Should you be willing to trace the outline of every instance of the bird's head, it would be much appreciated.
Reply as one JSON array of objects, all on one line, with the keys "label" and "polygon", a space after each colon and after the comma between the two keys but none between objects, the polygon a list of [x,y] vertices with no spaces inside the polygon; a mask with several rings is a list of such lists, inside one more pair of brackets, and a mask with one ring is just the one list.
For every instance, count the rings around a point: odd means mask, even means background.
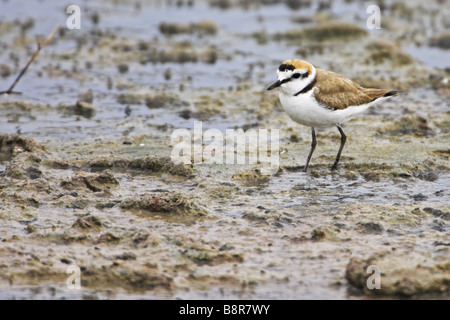
[{"label": "bird's head", "polygon": [[291,59],[283,62],[279,67],[277,71],[278,80],[266,89],[271,90],[280,86],[283,91],[289,94],[294,94],[300,91],[311,83],[314,79],[316,75],[316,70],[314,66],[307,62],[303,60],[295,59]]}]

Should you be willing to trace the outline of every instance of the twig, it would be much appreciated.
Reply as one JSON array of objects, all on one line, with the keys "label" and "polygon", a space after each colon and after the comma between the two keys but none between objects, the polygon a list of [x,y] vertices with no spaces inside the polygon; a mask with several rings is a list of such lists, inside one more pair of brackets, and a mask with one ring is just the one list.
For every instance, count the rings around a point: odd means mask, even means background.
[{"label": "twig", "polygon": [[55,28],[49,36],[41,43],[38,35],[36,38],[37,40],[37,48],[36,50],[26,65],[21,71],[13,83],[8,90],[4,91],[1,91],[0,94],[22,94],[19,92],[12,91],[15,86],[21,78],[25,73],[35,58],[39,53],[41,49],[51,41],[53,37],[59,29],[61,25],[60,24],[55,27]]}]

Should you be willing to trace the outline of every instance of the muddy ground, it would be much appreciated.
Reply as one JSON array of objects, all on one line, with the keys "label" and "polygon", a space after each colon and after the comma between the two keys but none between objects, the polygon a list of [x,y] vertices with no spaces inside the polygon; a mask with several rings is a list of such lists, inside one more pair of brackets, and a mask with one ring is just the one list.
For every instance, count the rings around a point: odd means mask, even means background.
[{"label": "muddy ground", "polygon": [[[366,5],[358,1],[266,1],[262,4],[246,1],[101,1],[93,3],[77,2],[82,11],[81,30],[66,29],[67,8],[58,1],[13,1],[0,1],[0,90],[6,90],[36,48],[35,34],[45,37],[59,22],[63,26],[49,45],[44,48],[15,88],[21,95],[0,95],[0,298],[88,299],[141,298],[174,299],[298,299],[449,298],[450,283],[450,190],[449,24],[450,5],[445,1],[382,1],[381,30],[368,30]],[[279,106],[278,93],[264,90],[276,79],[276,68],[282,61],[296,56],[359,81],[362,85],[401,89],[403,94],[378,105],[343,127],[348,138],[338,171],[330,171],[340,141],[336,128],[318,130],[318,144],[307,174],[302,171],[310,145],[310,129],[292,122]],[[203,121],[203,129],[280,129],[279,171],[271,175],[262,175],[261,165],[178,164],[171,160],[173,130],[183,128],[193,131],[195,121]],[[66,269],[73,264],[80,268],[81,290],[68,289]],[[367,288],[367,267],[375,265],[381,270],[381,290]]]}]

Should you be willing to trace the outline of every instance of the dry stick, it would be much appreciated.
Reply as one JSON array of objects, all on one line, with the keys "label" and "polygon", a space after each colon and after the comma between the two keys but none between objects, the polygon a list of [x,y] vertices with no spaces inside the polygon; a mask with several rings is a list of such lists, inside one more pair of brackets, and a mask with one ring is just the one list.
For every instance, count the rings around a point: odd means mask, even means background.
[{"label": "dry stick", "polygon": [[20,79],[25,73],[35,58],[39,53],[42,48],[49,43],[60,27],[60,25],[57,25],[50,35],[41,43],[40,43],[38,35],[37,38],[37,49],[32,56],[26,65],[21,71],[13,83],[8,90],[4,91],[1,91],[0,94],[20,94],[20,92],[16,92],[12,91],[13,89]]}]

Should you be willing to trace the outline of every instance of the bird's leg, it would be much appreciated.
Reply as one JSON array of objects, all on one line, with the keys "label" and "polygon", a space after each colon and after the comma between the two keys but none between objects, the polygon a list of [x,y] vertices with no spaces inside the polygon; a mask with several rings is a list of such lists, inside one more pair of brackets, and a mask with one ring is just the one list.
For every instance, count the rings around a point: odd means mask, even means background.
[{"label": "bird's leg", "polygon": [[341,154],[347,138],[342,128],[341,128],[338,124],[337,127],[341,135],[341,142],[340,147],[338,153],[336,157],[336,159],[332,167],[332,171],[333,170],[337,169],[337,166],[339,162]]},{"label": "bird's leg", "polygon": [[311,147],[304,170],[304,172],[306,172],[311,158],[314,151],[317,143],[316,140],[316,136],[314,127],[311,128],[312,140]]}]

